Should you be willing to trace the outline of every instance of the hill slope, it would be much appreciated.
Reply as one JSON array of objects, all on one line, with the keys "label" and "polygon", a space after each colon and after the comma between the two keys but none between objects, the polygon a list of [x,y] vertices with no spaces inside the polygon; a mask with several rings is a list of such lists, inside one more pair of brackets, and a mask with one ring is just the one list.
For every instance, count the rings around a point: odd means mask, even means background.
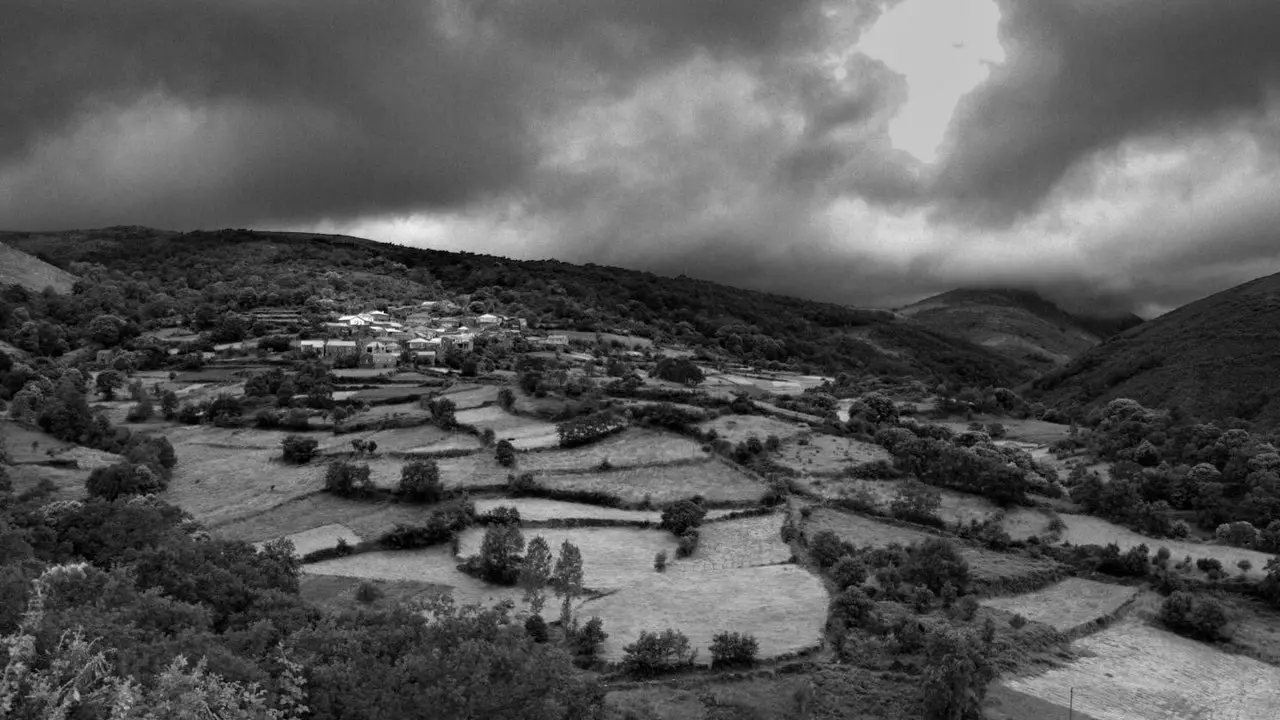
[{"label": "hill slope", "polygon": [[980,386],[1012,386],[1033,377],[1023,366],[997,353],[939,333],[886,311],[854,308],[744,290],[684,277],[671,278],[625,269],[550,261],[519,261],[490,256],[419,249],[348,237],[237,230],[180,234],[130,227],[78,232],[0,235],[1,239],[29,252],[41,252],[63,266],[75,261],[98,263],[125,278],[135,271],[160,282],[170,298],[191,296],[218,309],[314,304],[327,297],[343,308],[394,304],[463,293],[489,310],[518,315],[545,326],[638,335],[697,347],[711,354],[762,363],[782,362],[817,371],[888,375]]},{"label": "hill slope", "polygon": [[53,287],[58,293],[69,293],[76,279],[74,275],[28,254],[0,242],[0,285],[19,285],[35,292],[41,292],[47,287]]},{"label": "hill slope", "polygon": [[1130,397],[1150,407],[1178,408],[1195,418],[1222,420],[1233,416],[1254,421],[1264,427],[1280,427],[1280,392],[1275,392],[1276,378],[1280,376],[1280,273],[1255,280],[1191,303],[1112,338],[1078,357],[1064,368],[1035,381],[1032,388],[1046,403],[1061,407],[1074,403],[1093,406],[1117,397]]},{"label": "hill slope", "polygon": [[1031,291],[1007,289],[960,289],[934,296],[900,309],[900,314],[936,332],[960,338],[1002,354],[1039,371],[1047,371],[1066,364],[1070,359],[1098,344],[1108,336],[1142,322],[1137,316],[1130,315],[1113,319],[1088,317],[1071,314]]}]

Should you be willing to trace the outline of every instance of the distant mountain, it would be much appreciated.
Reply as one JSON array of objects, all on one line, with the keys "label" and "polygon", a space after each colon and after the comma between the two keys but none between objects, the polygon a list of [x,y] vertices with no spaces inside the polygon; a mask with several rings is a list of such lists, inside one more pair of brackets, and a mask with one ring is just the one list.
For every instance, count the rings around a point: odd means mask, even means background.
[{"label": "distant mountain", "polygon": [[1065,367],[1034,381],[1031,391],[1052,406],[1065,407],[1072,404],[1095,406],[1117,397],[1130,397],[1150,407],[1177,408],[1190,417],[1219,421],[1234,417],[1254,421],[1264,427],[1280,427],[1280,284],[1279,274],[1261,278],[1196,301],[1133,328],[1080,355]]},{"label": "distant mountain", "polygon": [[0,285],[19,285],[35,292],[41,292],[48,286],[61,293],[69,293],[77,277],[38,258],[0,242]]},{"label": "distant mountain", "polygon": [[1111,336],[1143,322],[1136,315],[1128,314],[1112,318],[1087,316],[1070,313],[1032,291],[1009,289],[957,289],[925,299],[898,310],[900,315],[940,333],[963,339],[1006,356],[1038,372],[1046,372],[1066,364],[1073,358]]},{"label": "distant mountain", "polygon": [[136,272],[177,305],[173,312],[193,314],[197,305],[210,305],[216,313],[274,306],[344,308],[391,305],[446,296],[461,296],[487,310],[525,317],[532,325],[637,335],[689,346],[708,356],[764,364],[778,363],[814,372],[888,376],[972,386],[1014,386],[1035,376],[1022,365],[998,353],[934,330],[888,311],[849,307],[745,290],[684,277],[671,278],[626,269],[551,261],[521,261],[491,256],[414,248],[343,236],[235,230],[181,234],[131,226],[59,233],[0,233],[0,240],[31,253],[39,252],[65,268],[75,261],[99,264],[122,283],[135,282]]}]

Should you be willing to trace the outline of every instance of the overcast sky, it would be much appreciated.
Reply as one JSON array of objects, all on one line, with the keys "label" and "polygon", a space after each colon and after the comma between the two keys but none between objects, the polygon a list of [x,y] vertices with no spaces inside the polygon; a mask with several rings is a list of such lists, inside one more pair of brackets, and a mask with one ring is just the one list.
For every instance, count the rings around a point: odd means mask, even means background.
[{"label": "overcast sky", "polygon": [[339,232],[412,245],[630,267],[839,302],[893,306],[953,287],[1017,285],[1107,303],[1148,315],[1280,268],[1280,4],[1277,0],[511,0],[7,0],[0,25],[0,229],[62,229],[137,224],[176,229],[254,227]]}]

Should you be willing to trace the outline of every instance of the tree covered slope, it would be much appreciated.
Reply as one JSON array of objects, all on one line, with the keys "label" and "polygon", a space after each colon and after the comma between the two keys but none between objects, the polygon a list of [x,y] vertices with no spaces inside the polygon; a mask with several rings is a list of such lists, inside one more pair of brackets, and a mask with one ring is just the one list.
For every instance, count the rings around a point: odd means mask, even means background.
[{"label": "tree covered slope", "polygon": [[1112,338],[1075,359],[1068,366],[1035,381],[1032,388],[1046,403],[1061,407],[1078,404],[1092,407],[1118,397],[1130,397],[1149,407],[1176,408],[1186,415],[1203,419],[1222,420],[1233,417],[1253,421],[1262,427],[1280,427],[1280,393],[1275,390],[1280,373],[1280,274],[1254,280],[1187,305]]},{"label": "tree covered slope", "polygon": [[1117,318],[1095,318],[1078,316],[1064,310],[1033,292],[1013,289],[959,289],[934,296],[900,309],[900,314],[936,332],[960,338],[994,351],[1043,373],[1064,365],[1072,358],[1098,344],[1106,337],[1141,322],[1136,316],[1129,315]]},{"label": "tree covered slope", "polygon": [[702,349],[713,355],[759,363],[780,362],[813,372],[858,372],[975,386],[1011,386],[1030,379],[1032,373],[1016,361],[966,341],[943,335],[888,311],[849,307],[739,289],[684,277],[673,278],[617,268],[552,261],[519,261],[491,256],[420,249],[348,237],[237,230],[180,234],[134,227],[60,233],[5,234],[0,239],[28,252],[39,252],[61,266],[120,278],[119,282],[147,285],[132,291],[170,299],[168,312],[193,312],[191,305],[213,304],[218,312],[268,306],[316,306],[324,298],[342,305],[393,304],[462,293],[492,311],[522,316],[542,326],[634,334]]}]

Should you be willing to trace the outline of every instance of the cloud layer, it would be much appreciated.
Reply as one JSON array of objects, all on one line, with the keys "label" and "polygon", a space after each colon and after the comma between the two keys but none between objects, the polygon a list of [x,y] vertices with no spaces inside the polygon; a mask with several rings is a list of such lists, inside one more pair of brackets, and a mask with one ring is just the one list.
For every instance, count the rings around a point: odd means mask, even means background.
[{"label": "cloud layer", "polygon": [[1004,59],[958,105],[935,161],[926,163],[894,145],[892,127],[906,105],[957,94],[859,52],[859,39],[900,1],[920,28],[907,59],[937,66],[929,23],[945,0],[822,2],[818,0],[518,0],[389,0],[372,4],[329,0],[215,0],[78,3],[19,0],[6,7],[0,47],[0,227],[30,229],[145,224],[172,228],[262,226],[334,230],[412,244],[621,265],[842,302],[893,305],[958,285],[1029,285],[1072,300],[1153,313],[1280,267],[1276,241],[1280,191],[1280,5],[1271,0],[1001,0],[999,34]]}]

